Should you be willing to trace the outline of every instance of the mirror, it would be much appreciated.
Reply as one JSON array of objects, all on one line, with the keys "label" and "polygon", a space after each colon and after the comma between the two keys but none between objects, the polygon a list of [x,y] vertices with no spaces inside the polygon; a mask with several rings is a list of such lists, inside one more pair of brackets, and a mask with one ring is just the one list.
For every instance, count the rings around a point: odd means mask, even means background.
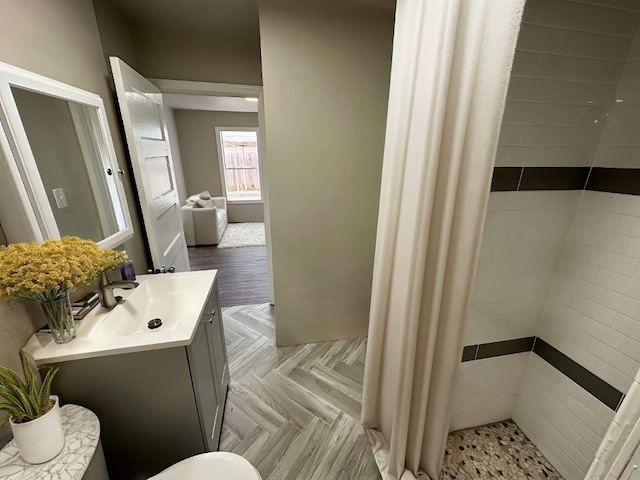
[{"label": "mirror", "polygon": [[0,62],[0,150],[4,161],[0,168],[0,221],[9,242],[34,241],[71,235],[92,239],[104,248],[113,248],[134,235],[122,184],[123,171],[118,168],[102,101],[99,96]]}]

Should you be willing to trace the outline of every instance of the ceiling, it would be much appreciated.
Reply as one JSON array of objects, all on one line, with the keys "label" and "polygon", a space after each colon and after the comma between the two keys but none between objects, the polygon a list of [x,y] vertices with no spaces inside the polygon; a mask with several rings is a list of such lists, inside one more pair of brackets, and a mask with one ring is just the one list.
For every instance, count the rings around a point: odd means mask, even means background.
[{"label": "ceiling", "polygon": [[[258,0],[111,0],[133,24],[196,33],[238,38],[259,38],[258,5]],[[369,7],[389,9],[395,9],[395,0],[336,0],[328,1],[338,4],[344,2]],[[315,1],[327,4],[327,0],[298,0],[302,1]]]},{"label": "ceiling", "polygon": [[221,111],[230,112],[258,112],[258,103],[249,101],[242,97],[221,97],[163,93],[163,101],[165,105],[174,109],[193,110]]}]

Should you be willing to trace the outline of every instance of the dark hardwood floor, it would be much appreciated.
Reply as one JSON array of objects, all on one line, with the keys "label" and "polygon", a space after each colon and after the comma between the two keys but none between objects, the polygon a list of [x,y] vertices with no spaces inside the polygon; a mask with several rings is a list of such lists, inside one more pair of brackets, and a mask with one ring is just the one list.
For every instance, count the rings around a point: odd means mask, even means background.
[{"label": "dark hardwood floor", "polygon": [[195,270],[218,269],[218,283],[221,307],[225,307],[260,304],[269,302],[269,294],[266,250],[266,246],[229,248],[219,249],[214,246],[204,246],[202,247],[189,247],[188,251],[191,269]]}]

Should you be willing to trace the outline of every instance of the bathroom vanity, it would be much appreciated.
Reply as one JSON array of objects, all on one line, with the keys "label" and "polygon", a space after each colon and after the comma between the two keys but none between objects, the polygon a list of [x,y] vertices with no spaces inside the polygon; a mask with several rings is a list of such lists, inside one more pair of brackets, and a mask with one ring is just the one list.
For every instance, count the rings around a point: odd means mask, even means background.
[{"label": "bathroom vanity", "polygon": [[[147,478],[179,460],[203,452],[217,450],[229,380],[226,349],[215,270],[156,275],[139,276],[140,286],[131,292],[117,292],[128,296],[110,312],[99,306],[78,324],[76,340],[64,345],[53,344],[49,335],[38,333],[31,338],[24,349],[38,364],[57,363],[61,368],[54,382],[53,391],[60,396],[62,402],[83,405],[96,413],[102,425],[102,439],[110,477],[120,479]],[[146,322],[159,317],[163,322],[159,328],[149,329]]]}]

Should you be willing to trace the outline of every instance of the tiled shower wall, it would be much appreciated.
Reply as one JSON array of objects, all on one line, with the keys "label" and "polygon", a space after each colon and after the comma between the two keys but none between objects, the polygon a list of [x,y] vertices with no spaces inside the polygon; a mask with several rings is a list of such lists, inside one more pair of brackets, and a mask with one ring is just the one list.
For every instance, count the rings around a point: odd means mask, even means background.
[{"label": "tiled shower wall", "polygon": [[[640,363],[640,335],[640,196],[590,191],[535,191],[492,192],[470,311],[465,331],[464,346],[537,335],[556,349],[624,393]],[[640,38],[637,34],[640,4],[625,0],[527,0],[495,166],[640,167]],[[461,363],[453,405],[452,430],[513,417],[567,479],[582,479],[614,411],[537,355],[529,352]]]},{"label": "tiled shower wall", "polygon": [[[605,192],[583,191],[542,312],[536,334],[578,363],[620,391],[626,393],[640,365],[640,196]],[[516,421],[567,479],[583,479],[614,412],[540,359],[535,356],[525,370],[513,417]],[[620,81],[596,153],[594,167],[640,168],[640,37],[640,30],[636,30],[622,72]],[[630,19],[638,20],[638,13],[625,12]]]}]

